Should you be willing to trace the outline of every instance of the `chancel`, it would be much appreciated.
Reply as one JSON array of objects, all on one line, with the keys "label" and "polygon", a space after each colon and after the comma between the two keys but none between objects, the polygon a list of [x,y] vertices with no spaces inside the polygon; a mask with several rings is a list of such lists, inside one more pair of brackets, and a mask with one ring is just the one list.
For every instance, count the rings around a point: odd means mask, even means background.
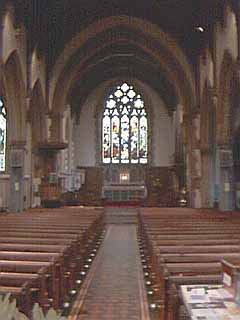
[{"label": "chancel", "polygon": [[[222,315],[227,318],[239,317],[239,285],[240,167],[240,0],[198,0],[190,1],[140,0],[136,1],[118,0],[0,0],[0,307],[0,316],[19,319],[24,316],[35,320],[35,316],[59,318],[61,314],[70,320],[99,319],[179,320],[185,317],[193,320],[201,317],[222,319],[217,307],[221,304]],[[203,305],[209,291],[213,300]],[[200,312],[195,296],[200,296]],[[230,309],[226,296],[232,304]],[[225,273],[225,265],[230,266]]]}]

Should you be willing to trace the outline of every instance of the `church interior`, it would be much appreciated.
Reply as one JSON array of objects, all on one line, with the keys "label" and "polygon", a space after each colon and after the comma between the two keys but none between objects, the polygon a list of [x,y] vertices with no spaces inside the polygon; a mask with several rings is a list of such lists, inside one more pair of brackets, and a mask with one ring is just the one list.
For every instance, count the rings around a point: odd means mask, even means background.
[{"label": "church interior", "polygon": [[141,0],[137,1],[117,0],[0,0],[0,319],[31,320],[59,319],[80,320],[155,320],[240,319],[240,57],[240,0]]}]

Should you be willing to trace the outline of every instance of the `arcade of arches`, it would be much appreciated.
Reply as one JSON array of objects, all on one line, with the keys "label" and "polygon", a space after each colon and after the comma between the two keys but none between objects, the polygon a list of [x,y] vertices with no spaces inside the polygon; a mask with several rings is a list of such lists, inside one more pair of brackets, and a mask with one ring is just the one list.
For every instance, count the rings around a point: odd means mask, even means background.
[{"label": "arcade of arches", "polygon": [[195,208],[218,208],[223,211],[240,209],[240,1],[229,0],[223,1],[194,1],[194,5],[187,1],[181,7],[168,5],[155,0],[141,1],[138,8],[123,1],[105,1],[102,8],[93,1],[10,1],[3,0],[0,6],[0,206],[1,210],[19,211],[44,205],[53,199],[68,203],[76,202],[85,205],[100,205],[106,202],[139,202],[145,206],[175,206],[181,190],[187,190],[188,206]]}]

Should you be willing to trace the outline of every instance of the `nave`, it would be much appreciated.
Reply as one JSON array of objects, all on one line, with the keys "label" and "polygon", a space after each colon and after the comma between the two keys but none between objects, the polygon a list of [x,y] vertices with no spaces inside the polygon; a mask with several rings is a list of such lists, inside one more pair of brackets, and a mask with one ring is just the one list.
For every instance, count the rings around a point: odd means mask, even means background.
[{"label": "nave", "polygon": [[[88,277],[86,287],[84,287],[73,308],[69,320],[80,319],[85,320],[105,319],[122,320],[129,319],[150,320],[146,295],[144,286],[143,275],[137,239],[137,230],[136,225],[129,224],[121,225],[116,224],[107,226],[106,235]],[[79,317],[77,314],[79,311]]]},{"label": "nave", "polygon": [[[221,320],[218,306],[224,319],[239,320],[240,288],[239,271],[240,154],[240,0],[188,0],[182,1],[148,0],[131,1],[123,0],[0,0],[0,295],[0,320],[10,318],[17,320],[64,320],[68,317],[87,319],[141,318],[154,320],[207,319]],[[208,289],[216,292],[208,295]]]},{"label": "nave", "polygon": [[240,210],[240,72],[240,0],[199,0],[189,1],[142,0],[138,2],[122,0],[91,1],[79,0],[1,0],[0,14],[0,211],[22,212],[31,208],[77,204],[91,206],[121,203],[152,207],[175,207],[183,204],[193,208],[217,208],[221,211]]},{"label": "nave", "polygon": [[[120,319],[160,320],[199,319],[196,314],[205,312],[205,319],[227,319],[239,319],[240,309],[237,300],[236,274],[240,271],[240,220],[237,212],[221,213],[216,210],[204,210],[184,208],[135,208],[65,207],[67,208],[32,210],[21,215],[9,213],[1,216],[0,239],[0,292],[3,298],[11,293],[8,312],[12,312],[12,304],[16,297],[18,310],[28,318],[22,318],[15,313],[13,320],[29,319],[33,320],[44,319],[93,320],[97,319],[112,320]],[[219,310],[202,303],[200,308],[191,309],[193,304],[188,302],[188,292],[200,288],[197,295],[198,300],[209,287],[214,289],[213,303],[221,303],[220,316]],[[207,312],[213,312],[212,318],[206,316]],[[36,313],[36,303],[41,307]],[[56,314],[49,318],[54,309]],[[227,302],[223,298],[228,294]]]}]

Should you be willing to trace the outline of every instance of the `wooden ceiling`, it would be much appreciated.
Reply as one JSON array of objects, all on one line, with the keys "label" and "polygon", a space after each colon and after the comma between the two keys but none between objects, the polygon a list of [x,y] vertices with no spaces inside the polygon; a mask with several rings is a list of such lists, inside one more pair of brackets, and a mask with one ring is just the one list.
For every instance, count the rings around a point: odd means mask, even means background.
[{"label": "wooden ceiling", "polygon": [[[15,0],[16,10],[16,23],[24,22],[28,32],[28,46],[30,53],[34,46],[38,48],[39,53],[45,55],[49,72],[57,57],[61,52],[68,41],[81,30],[91,23],[101,18],[116,15],[126,15],[141,18],[159,26],[165,32],[175,39],[186,55],[190,63],[194,66],[199,53],[206,43],[211,41],[214,20],[222,20],[226,0]],[[74,95],[81,94],[82,98],[86,96],[92,88],[102,81],[114,75],[123,75],[126,69],[126,61],[133,61],[134,51],[129,45],[114,48],[109,48],[108,52],[101,51],[99,56],[89,62],[88,75],[84,75],[77,81],[73,90]],[[159,67],[149,61],[147,56],[140,52],[131,65],[132,74],[147,82],[158,90],[167,104],[173,108],[178,102],[173,88]],[[231,4],[236,11],[238,0],[230,0]],[[205,32],[199,32],[196,27],[202,26]],[[78,88],[83,88],[81,92]]]},{"label": "wooden ceiling", "polygon": [[[40,49],[48,53],[49,62],[52,63],[63,47],[66,41],[70,39],[85,26],[102,17],[113,15],[128,15],[143,18],[157,25],[175,39],[190,58],[194,57],[198,52],[204,42],[211,32],[212,26],[214,19],[220,19],[222,15],[225,0],[124,0],[22,0],[15,0],[19,20],[24,20],[27,27],[30,32],[31,46],[34,47],[37,43]],[[197,32],[196,27],[200,25],[204,27],[205,33]],[[238,0],[232,0],[233,6]]]}]

